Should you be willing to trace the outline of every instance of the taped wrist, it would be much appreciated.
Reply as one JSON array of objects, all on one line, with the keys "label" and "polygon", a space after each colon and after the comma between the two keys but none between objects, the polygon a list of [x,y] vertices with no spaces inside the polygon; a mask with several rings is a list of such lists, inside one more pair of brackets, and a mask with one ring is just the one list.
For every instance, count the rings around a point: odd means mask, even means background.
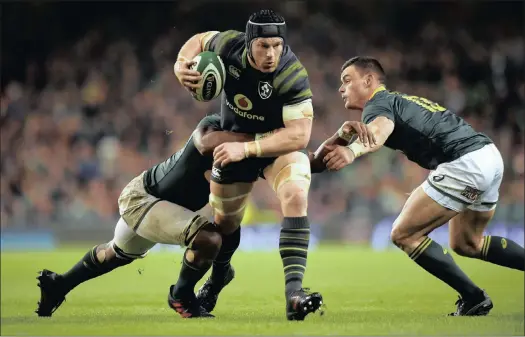
[{"label": "taped wrist", "polygon": [[256,157],[260,157],[262,153],[260,144],[258,140],[254,141],[244,143],[244,150],[245,158]]}]

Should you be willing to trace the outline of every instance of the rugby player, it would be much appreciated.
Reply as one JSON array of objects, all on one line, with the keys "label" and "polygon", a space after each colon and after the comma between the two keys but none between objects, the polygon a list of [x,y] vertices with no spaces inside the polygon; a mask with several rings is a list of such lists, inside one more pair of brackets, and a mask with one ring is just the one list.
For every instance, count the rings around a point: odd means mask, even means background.
[{"label": "rugby player", "polygon": [[313,118],[312,95],[306,70],[286,43],[286,24],[281,16],[270,10],[262,10],[249,17],[245,32],[231,30],[222,32],[210,31],[194,35],[181,48],[174,70],[179,81],[190,90],[198,88],[199,72],[191,70],[192,59],[203,51],[213,51],[220,56],[224,64],[227,74],[221,105],[221,129],[234,132],[266,134],[266,137],[247,142],[228,142],[215,149],[211,183],[210,204],[214,211],[215,224],[221,229],[222,247],[213,264],[212,274],[197,295],[203,306],[209,311],[213,310],[219,293],[234,277],[234,271],[229,261],[240,243],[240,225],[248,197],[256,180],[262,175],[274,190],[280,202],[284,217],[280,236],[279,245],[285,276],[286,315],[289,320],[303,320],[306,315],[319,309],[322,304],[322,296],[318,293],[310,293],[301,286],[306,266],[310,230],[307,215],[307,199],[311,176],[309,159],[305,149],[309,141]]},{"label": "rugby player", "polygon": [[154,245],[158,243],[178,245],[187,247],[184,255],[181,276],[176,284],[171,286],[168,297],[168,305],[184,318],[195,317],[214,317],[200,306],[195,296],[193,279],[199,280],[210,267],[221,246],[221,237],[214,225],[207,220],[205,207],[208,203],[213,148],[226,141],[242,141],[253,140],[254,136],[220,131],[220,116],[214,115],[203,118],[183,148],[161,163],[145,171],[131,181],[123,190],[118,201],[121,216],[115,227],[114,238],[109,242],[98,245],[89,250],[76,265],[64,274],[60,274],[44,269],[38,277],[41,295],[36,312],[39,316],[51,316],[64,300],[66,295],[81,283],[107,273],[119,267],[129,264],[138,258],[143,258]]},{"label": "rugby player", "polygon": [[489,137],[474,130],[469,124],[446,108],[425,98],[405,94],[388,90],[385,85],[385,73],[380,63],[374,58],[358,56],[346,61],[342,67],[340,92],[346,109],[362,110],[362,120],[374,135],[377,143],[367,147],[359,139],[347,146],[329,145],[324,147],[328,153],[322,158],[329,170],[339,170],[361,156],[376,151],[383,146],[403,152],[408,159],[431,171],[426,181],[412,192],[393,226],[391,240],[421,267],[456,290],[460,295],[455,312],[449,315],[461,316],[487,315],[493,307],[493,303],[485,291],[479,288],[456,264],[448,251],[428,237],[429,233],[448,222],[450,233],[450,247],[459,255],[482,260],[506,267],[523,271],[525,264],[525,250],[512,240],[496,236],[483,236],[484,230],[494,215],[504,170],[503,160],[497,148]]}]

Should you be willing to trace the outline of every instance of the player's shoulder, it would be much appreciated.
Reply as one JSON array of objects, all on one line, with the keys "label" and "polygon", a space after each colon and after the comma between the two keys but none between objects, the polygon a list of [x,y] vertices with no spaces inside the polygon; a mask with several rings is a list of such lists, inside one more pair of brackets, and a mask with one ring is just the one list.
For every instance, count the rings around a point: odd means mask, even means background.
[{"label": "player's shoulder", "polygon": [[368,101],[365,106],[365,108],[371,109],[375,107],[380,107],[391,108],[396,98],[396,93],[384,87],[381,87],[373,93],[371,98]]},{"label": "player's shoulder", "polygon": [[389,90],[385,87],[380,87],[373,93],[371,98],[367,102],[364,107],[362,113],[362,121],[365,123],[370,123],[374,119],[379,116],[384,116],[392,120],[396,119],[395,118],[395,108],[394,110],[395,102],[395,94]]},{"label": "player's shoulder", "polygon": [[306,69],[299,59],[291,49],[289,46],[285,46],[279,65],[274,73],[273,86],[280,95],[284,95],[291,89],[299,90],[298,86],[304,86],[309,88],[308,77],[308,73]]},{"label": "player's shoulder", "polygon": [[220,55],[227,55],[230,51],[236,47],[240,46],[244,47],[245,37],[245,33],[235,30],[225,30],[227,31],[216,32],[207,42],[205,46],[204,50],[209,50],[214,52]]}]

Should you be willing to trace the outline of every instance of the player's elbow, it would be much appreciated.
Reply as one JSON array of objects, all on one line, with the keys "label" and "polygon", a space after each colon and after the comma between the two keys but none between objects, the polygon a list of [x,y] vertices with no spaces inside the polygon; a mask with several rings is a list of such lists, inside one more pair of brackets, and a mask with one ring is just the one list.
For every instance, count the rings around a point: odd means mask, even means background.
[{"label": "player's elbow", "polygon": [[198,129],[195,133],[193,138],[193,142],[197,150],[198,150],[200,154],[204,156],[209,155],[211,155],[214,149],[212,146],[210,146],[206,139],[207,135],[206,136],[204,130]]}]

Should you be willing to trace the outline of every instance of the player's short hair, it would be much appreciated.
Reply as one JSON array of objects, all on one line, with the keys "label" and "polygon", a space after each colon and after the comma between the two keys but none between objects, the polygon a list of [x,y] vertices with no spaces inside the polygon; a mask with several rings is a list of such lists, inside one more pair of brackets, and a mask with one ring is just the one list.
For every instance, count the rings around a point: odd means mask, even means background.
[{"label": "player's short hair", "polygon": [[346,61],[342,66],[341,71],[344,71],[348,67],[352,65],[358,68],[376,73],[380,82],[383,83],[386,81],[386,74],[380,62],[376,59],[372,57],[362,56],[355,56]]},{"label": "player's short hair", "polygon": [[283,23],[285,22],[284,17],[283,17],[274,11],[270,9],[263,9],[253,13],[248,20],[254,23]]}]

